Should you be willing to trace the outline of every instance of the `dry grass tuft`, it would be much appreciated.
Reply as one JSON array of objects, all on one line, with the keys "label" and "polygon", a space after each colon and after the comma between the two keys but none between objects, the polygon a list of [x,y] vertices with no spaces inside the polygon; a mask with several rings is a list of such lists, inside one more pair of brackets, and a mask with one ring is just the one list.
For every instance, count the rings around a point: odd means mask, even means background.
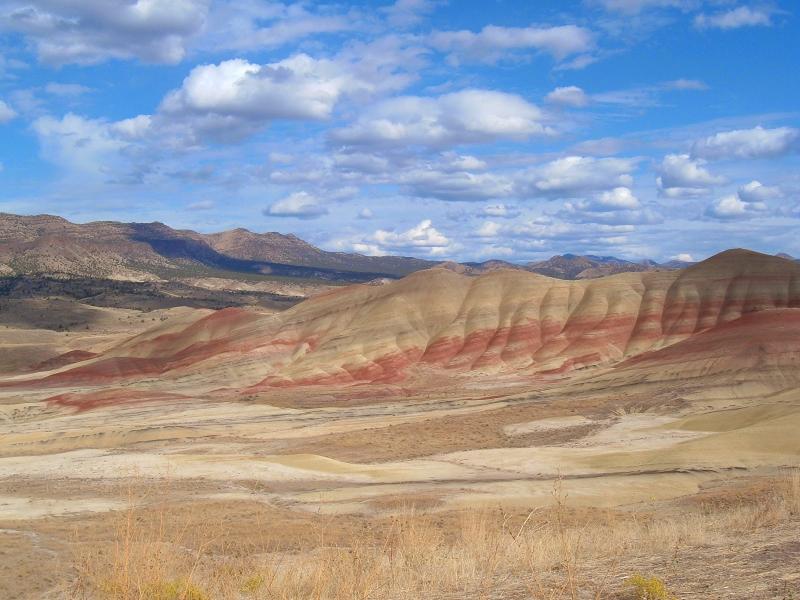
[{"label": "dry grass tuft", "polygon": [[71,583],[68,597],[87,600],[380,600],[415,598],[528,598],[542,600],[628,597],[655,600],[675,598],[668,588],[669,573],[629,576],[634,557],[676,555],[688,548],[707,546],[720,538],[800,516],[800,472],[794,471],[781,478],[766,496],[727,507],[705,508],[668,518],[636,513],[594,513],[586,517],[567,507],[560,480],[554,487],[552,507],[532,511],[521,519],[497,510],[464,511],[452,530],[433,526],[431,519],[409,508],[392,518],[380,532],[355,532],[343,543],[331,544],[323,522],[315,544],[296,552],[282,551],[269,535],[257,546],[247,547],[232,540],[223,527],[172,519],[167,509],[144,511],[143,502],[131,497],[130,508],[122,514],[113,544],[106,553],[95,550],[78,558],[76,579]]}]

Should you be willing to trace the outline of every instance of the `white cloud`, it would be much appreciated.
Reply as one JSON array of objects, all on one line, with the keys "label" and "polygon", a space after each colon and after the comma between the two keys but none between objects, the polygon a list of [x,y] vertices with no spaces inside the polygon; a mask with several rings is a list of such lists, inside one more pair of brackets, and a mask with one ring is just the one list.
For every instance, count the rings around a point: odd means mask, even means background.
[{"label": "white cloud", "polygon": [[513,181],[502,175],[491,173],[473,173],[465,171],[453,172],[422,168],[417,168],[403,172],[395,180],[404,186],[406,192],[419,197],[429,197],[449,201],[483,201],[489,199],[510,196],[513,192]]},{"label": "white cloud", "polygon": [[609,210],[630,210],[639,208],[640,204],[639,201],[630,189],[626,187],[618,187],[611,190],[605,191],[597,198],[596,205]]},{"label": "white cloud", "polygon": [[779,188],[765,186],[755,180],[740,187],[735,195],[729,195],[718,200],[708,207],[706,214],[714,218],[723,219],[737,219],[748,218],[768,211],[767,200],[781,197],[782,193]]},{"label": "white cloud", "polygon": [[675,79],[677,80],[667,81],[662,85],[667,89],[685,91],[704,91],[709,89],[709,86],[703,81],[692,79]]},{"label": "white cloud", "polygon": [[671,8],[684,9],[689,8],[698,3],[694,0],[594,0],[594,3],[599,4],[604,8],[609,11],[631,14],[635,14],[649,9],[666,8]]},{"label": "white cloud", "polygon": [[363,239],[352,244],[353,249],[358,252],[375,255],[381,255],[391,252],[424,252],[431,256],[443,256],[455,250],[457,246],[447,237],[435,228],[430,219],[425,219],[414,227],[402,232],[397,232],[380,229]]},{"label": "white cloud", "polygon": [[0,100],[0,124],[5,123],[11,120],[17,116],[17,113],[7,104],[4,101]]},{"label": "white cloud", "polygon": [[631,185],[633,181],[631,174],[636,166],[636,160],[617,158],[599,158],[579,156],[567,156],[534,168],[520,175],[517,181],[517,190],[523,196],[539,196],[570,197],[583,192],[605,190],[621,186],[626,187]]},{"label": "white cloud", "polygon": [[478,248],[477,255],[481,257],[496,258],[500,256],[512,256],[516,253],[511,247],[494,245],[489,245]]},{"label": "white cloud", "polygon": [[486,162],[474,156],[468,155],[460,155],[448,153],[445,153],[445,167],[452,170],[473,171],[486,169],[488,165]]},{"label": "white cloud", "polygon": [[91,91],[91,88],[78,84],[51,82],[45,85],[45,91],[51,95],[65,97],[73,97],[85,94]]},{"label": "white cloud", "polygon": [[724,178],[712,175],[708,170],[703,167],[705,161],[701,159],[693,160],[688,154],[670,154],[665,156],[658,170],[657,182],[660,192],[668,197],[695,196],[707,193],[708,188],[724,183]]},{"label": "white cloud", "polygon": [[358,216],[359,219],[368,220],[374,218],[374,214],[372,210],[368,207],[364,207],[359,211]]},{"label": "white cloud", "polygon": [[430,35],[429,42],[436,49],[445,52],[450,52],[453,60],[464,58],[474,61],[485,62],[495,62],[510,52],[531,49],[547,52],[560,61],[569,56],[590,51],[594,45],[593,34],[587,29],[573,25],[549,27],[505,27],[489,25],[477,33],[468,30],[435,32]]},{"label": "white cloud", "polygon": [[162,102],[159,111],[174,124],[183,124],[188,137],[200,139],[207,137],[225,140],[235,140],[257,131],[271,121],[277,119],[300,120],[324,120],[329,118],[338,102],[345,96],[358,97],[362,100],[380,92],[397,89],[407,84],[409,80],[405,75],[394,75],[395,67],[386,64],[383,58],[367,57],[362,63],[345,55],[332,59],[316,59],[301,53],[277,62],[262,64],[255,64],[243,59],[233,59],[214,64],[199,65],[192,70],[179,88],[169,93]]},{"label": "white cloud", "polygon": [[595,195],[592,199],[566,202],[563,210],[556,214],[567,221],[574,223],[587,223],[613,225],[626,225],[659,223],[663,220],[660,215],[648,209],[641,209],[640,201],[629,188],[620,186]]},{"label": "white cloud", "polygon": [[403,145],[414,144],[432,146],[443,146],[467,143],[489,142],[500,139],[510,139],[523,140],[533,136],[540,136],[552,134],[551,130],[542,124],[542,113],[538,108],[517,95],[488,90],[471,89],[435,97],[404,96],[386,100],[369,109],[352,125],[333,131],[332,140],[342,143],[357,145]]},{"label": "white cloud", "polygon": [[498,218],[516,218],[521,212],[515,207],[501,203],[497,204],[486,206],[483,210],[483,215]]},{"label": "white cloud", "polygon": [[203,50],[219,51],[230,50],[251,50],[280,47],[314,35],[335,33],[354,29],[356,20],[352,15],[335,13],[335,7],[311,6],[298,2],[291,3],[267,2],[260,0],[217,0],[211,3],[211,10],[207,20],[209,25],[196,43]]},{"label": "white cloud", "polygon": [[717,28],[726,30],[744,27],[761,26],[768,26],[772,25],[771,17],[772,11],[765,8],[752,8],[745,6],[741,6],[731,10],[710,14],[700,14],[694,17],[694,26],[700,29],[711,28]]},{"label": "white cloud", "polygon": [[626,145],[625,141],[619,138],[607,137],[603,138],[586,140],[575,145],[572,150],[581,154],[602,155],[608,156],[619,153],[625,149]]},{"label": "white cloud", "polygon": [[[66,169],[79,177],[95,176],[114,181],[127,180],[134,182],[141,177],[141,167],[136,167],[137,159],[143,151],[136,143],[136,132],[148,118],[147,116],[116,122],[110,122],[100,119],[90,119],[69,113],[60,119],[49,116],[38,117],[31,125],[38,138],[44,158]],[[147,153],[152,159],[152,152]]]},{"label": "white cloud", "polygon": [[474,233],[474,237],[484,240],[490,240],[502,237],[504,242],[509,243],[517,250],[541,249],[552,247],[554,242],[560,243],[561,247],[578,247],[593,246],[598,247],[619,246],[627,243],[627,234],[634,232],[636,227],[626,224],[579,223],[575,224],[556,221],[546,218],[537,218],[522,222],[513,222],[501,223],[490,221],[483,222],[479,229]]},{"label": "white cloud", "polygon": [[581,88],[576,86],[569,86],[565,87],[557,87],[545,96],[545,101],[552,104],[574,107],[581,107],[586,106],[589,102],[589,98]]},{"label": "white cloud", "polygon": [[115,135],[123,139],[130,140],[140,140],[145,138],[152,132],[152,117],[149,115],[138,115],[138,116],[118,121],[111,124],[110,129]]},{"label": "white cloud", "polygon": [[695,261],[692,255],[688,253],[681,253],[670,257],[672,261],[673,260],[690,263]]},{"label": "white cloud", "polygon": [[320,217],[328,213],[328,209],[321,205],[318,199],[315,196],[303,191],[293,193],[286,197],[274,203],[267,209],[263,212],[267,216],[284,217],[291,217],[303,219],[312,219]]},{"label": "white cloud", "polygon": [[706,213],[708,216],[719,219],[727,220],[747,218],[767,210],[767,206],[762,202],[744,202],[738,195],[728,195],[718,200],[708,207]]},{"label": "white cloud", "polygon": [[40,61],[53,65],[98,63],[111,59],[126,59],[137,58],[146,62],[175,64],[183,59],[189,39],[200,31],[205,22],[208,9],[208,0],[137,0],[122,2],[111,2],[107,0],[9,0],[0,12],[0,28],[22,33],[34,47]]},{"label": "white cloud", "polygon": [[484,221],[476,232],[476,236],[483,238],[490,238],[495,237],[501,233],[502,227],[499,223],[492,221]]},{"label": "white cloud", "polygon": [[202,200],[189,204],[187,207],[188,210],[195,211],[201,211],[210,210],[215,208],[215,203],[210,200]]},{"label": "white cloud", "polygon": [[382,11],[386,16],[389,24],[395,27],[409,27],[420,23],[425,15],[433,11],[436,2],[429,0],[397,0],[390,6],[383,8]]},{"label": "white cloud", "polygon": [[713,160],[722,159],[737,159],[766,158],[778,156],[800,150],[800,129],[791,127],[783,127],[768,129],[758,126],[751,129],[729,131],[718,133],[696,142],[692,148],[692,156]]},{"label": "white cloud", "polygon": [[378,174],[386,172],[389,168],[390,164],[389,160],[385,157],[370,153],[354,152],[342,152],[333,155],[333,161],[335,165],[339,170],[347,172],[354,172],[372,174]]},{"label": "white cloud", "polygon": [[287,119],[324,119],[329,117],[335,103],[341,95],[347,79],[330,61],[314,59],[302,53],[279,62],[263,65],[254,64],[242,59],[232,59],[216,64],[196,66],[184,80],[181,88],[168,94],[161,105],[165,112],[174,114],[195,113],[210,113],[260,121],[280,118]]},{"label": "white cloud", "polygon": [[771,199],[780,198],[783,192],[777,187],[772,187],[763,185],[758,180],[753,180],[739,188],[737,194],[742,201],[749,203],[755,203],[764,202]]}]

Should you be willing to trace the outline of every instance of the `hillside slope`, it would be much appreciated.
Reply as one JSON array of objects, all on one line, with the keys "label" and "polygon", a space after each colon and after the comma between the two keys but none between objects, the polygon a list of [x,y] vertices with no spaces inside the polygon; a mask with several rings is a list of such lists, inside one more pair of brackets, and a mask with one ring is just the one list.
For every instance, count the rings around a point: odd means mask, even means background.
[{"label": "hillside slope", "polygon": [[[44,374],[48,385],[90,384],[134,379],[146,383],[148,377],[210,389],[226,386],[239,389],[411,381],[422,373],[516,374],[531,377],[552,377],[590,366],[611,366],[641,354],[658,350],[753,313],[800,307],[800,264],[744,250],[727,251],[684,271],[628,273],[593,280],[565,281],[519,271],[498,270],[473,278],[444,269],[425,270],[384,286],[355,285],[321,294],[279,314],[263,316],[236,309],[215,312],[179,331],[153,332],[134,338],[101,356],[62,371]],[[797,320],[787,319],[785,326],[793,331]]]},{"label": "hillside slope", "polygon": [[25,216],[0,214],[0,275],[36,275],[86,277],[120,280],[143,281],[212,274],[272,275],[327,280],[364,281],[378,277],[395,277],[432,266],[433,262],[403,257],[370,257],[354,254],[324,252],[294,236],[275,233],[257,234],[241,229],[214,234],[203,234],[173,229],[161,223],[137,223],[95,222],[79,225],[51,215]]}]

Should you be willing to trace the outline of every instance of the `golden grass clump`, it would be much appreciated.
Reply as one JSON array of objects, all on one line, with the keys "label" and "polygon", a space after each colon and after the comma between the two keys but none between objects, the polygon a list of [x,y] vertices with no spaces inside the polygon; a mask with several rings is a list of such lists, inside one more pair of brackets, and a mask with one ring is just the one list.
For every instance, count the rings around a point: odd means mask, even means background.
[{"label": "golden grass clump", "polygon": [[246,546],[237,543],[223,525],[210,525],[171,518],[170,512],[134,503],[121,516],[114,541],[105,554],[92,549],[77,562],[77,575],[67,597],[85,600],[389,600],[415,598],[527,598],[541,600],[623,597],[624,592],[641,600],[670,600],[676,597],[667,587],[672,572],[626,575],[641,557],[662,557],[660,565],[686,549],[704,547],[719,539],[800,515],[800,472],[794,471],[779,480],[766,496],[726,507],[689,509],[673,517],[648,513],[600,511],[581,512],[568,507],[560,480],[555,483],[552,506],[534,510],[522,518],[497,510],[466,510],[448,527],[435,526],[435,519],[409,508],[383,521],[379,532],[366,527],[336,538],[328,536],[322,524],[317,541],[293,550],[280,549],[271,536],[280,535],[281,527],[271,529],[261,544]]},{"label": "golden grass clump", "polygon": [[641,574],[637,573],[626,580],[626,584],[634,590],[637,600],[675,600],[675,596],[671,594],[663,580],[655,576],[647,577]]}]

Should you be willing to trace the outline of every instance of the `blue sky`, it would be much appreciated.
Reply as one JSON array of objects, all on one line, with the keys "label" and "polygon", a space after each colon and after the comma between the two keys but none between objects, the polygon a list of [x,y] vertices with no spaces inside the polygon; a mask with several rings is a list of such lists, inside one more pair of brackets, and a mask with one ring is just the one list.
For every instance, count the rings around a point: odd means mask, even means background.
[{"label": "blue sky", "polygon": [[437,258],[531,260],[567,252],[665,260],[676,257],[701,259],[730,246],[800,255],[800,29],[794,1],[700,0],[466,1],[400,0],[396,2],[286,3],[251,0],[2,0],[0,14],[0,211],[28,214],[54,213],[79,222],[96,220],[161,221],[175,227],[214,231],[243,226],[255,231],[291,232],[326,249]]}]

